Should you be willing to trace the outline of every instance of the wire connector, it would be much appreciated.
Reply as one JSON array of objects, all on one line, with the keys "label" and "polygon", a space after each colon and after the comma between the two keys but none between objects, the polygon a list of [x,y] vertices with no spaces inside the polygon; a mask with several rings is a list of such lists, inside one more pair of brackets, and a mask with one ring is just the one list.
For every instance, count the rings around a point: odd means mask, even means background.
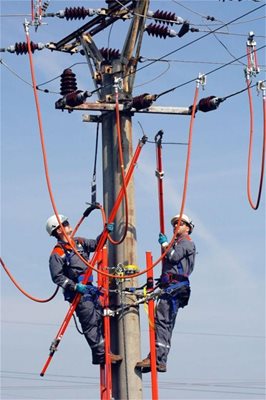
[{"label": "wire connector", "polygon": [[119,89],[120,91],[123,90],[123,79],[120,77],[114,77],[114,83],[113,88],[114,86],[115,93],[118,93]]},{"label": "wire connector", "polygon": [[263,81],[258,81],[256,87],[257,85],[257,92],[259,96],[261,90],[263,98],[266,96],[266,84],[265,80]]},{"label": "wire connector", "polygon": [[257,60],[256,47],[256,42],[254,39],[255,34],[252,30],[251,32],[249,32],[248,38],[246,43],[247,51],[247,66],[244,71],[246,79],[249,80],[251,76],[256,76],[260,71]]},{"label": "wire connector", "polygon": [[163,179],[164,175],[164,171],[161,171],[155,170],[155,176],[160,179]]},{"label": "wire connector", "polygon": [[196,84],[198,88],[201,84],[203,91],[206,84],[207,78],[205,74],[202,74],[200,72],[196,81]]}]

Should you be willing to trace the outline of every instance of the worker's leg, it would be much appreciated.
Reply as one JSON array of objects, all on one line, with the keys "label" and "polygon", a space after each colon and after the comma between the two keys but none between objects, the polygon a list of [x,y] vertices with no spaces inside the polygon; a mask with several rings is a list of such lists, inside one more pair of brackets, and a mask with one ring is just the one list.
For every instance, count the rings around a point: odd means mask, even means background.
[{"label": "worker's leg", "polygon": [[160,299],[160,300],[157,306],[155,318],[156,330],[156,344],[157,360],[157,364],[161,364],[166,365],[167,361],[168,354],[170,350],[172,333],[175,323],[178,307],[173,308],[172,300],[167,299]]},{"label": "worker's leg", "polygon": [[104,341],[103,334],[102,311],[99,305],[98,306],[93,302],[89,300],[85,301],[81,297],[81,300],[77,307],[76,312],[83,330],[84,335],[87,341],[90,346],[92,353],[92,363],[97,364],[104,363],[105,361]]}]

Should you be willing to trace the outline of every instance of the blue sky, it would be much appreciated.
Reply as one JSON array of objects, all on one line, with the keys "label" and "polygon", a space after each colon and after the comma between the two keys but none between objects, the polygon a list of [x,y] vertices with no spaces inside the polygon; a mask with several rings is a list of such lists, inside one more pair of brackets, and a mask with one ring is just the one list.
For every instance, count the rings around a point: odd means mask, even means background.
[{"label": "blue sky", "polygon": [[[246,193],[247,161],[250,120],[247,91],[227,100],[215,111],[207,113],[198,112],[195,120],[186,210],[196,224],[193,236],[198,251],[195,269],[191,278],[192,294],[189,306],[179,313],[174,333],[167,374],[160,375],[160,399],[262,399],[265,385],[265,190],[258,211],[251,210]],[[22,287],[35,297],[47,298],[55,289],[49,275],[48,258],[54,242],[45,231],[45,221],[53,212],[46,185],[32,88],[12,74],[6,66],[30,83],[28,55],[17,55],[6,52],[0,55],[5,65],[1,64],[1,256]],[[48,349],[67,311],[67,305],[60,294],[49,304],[35,303],[21,295],[3,271],[1,275],[1,362],[3,399],[98,399],[98,368],[91,366],[90,350],[71,324],[44,378],[38,376],[48,355]],[[90,185],[93,169],[96,126],[82,122],[82,111],[69,113],[55,110],[54,103],[61,95],[39,93],[51,181],[58,210],[69,217],[74,225],[78,221],[90,198]],[[224,46],[212,35],[171,54],[165,62],[157,62],[137,73],[134,96],[147,92],[157,94],[196,78],[199,73],[206,73],[245,54],[247,35],[253,30],[258,47],[265,45],[265,7],[241,19],[217,36]],[[202,17],[209,15],[224,23],[255,9],[264,3],[251,1],[213,1],[181,1],[173,1],[151,1],[150,10],[162,9],[173,12],[205,31],[200,33],[189,33],[182,38],[158,39],[145,34],[140,56],[152,59],[160,58],[206,33],[208,27],[218,27]],[[146,143],[135,171],[136,209],[136,224],[138,243],[138,264],[142,269],[145,265],[145,251],[151,250],[155,259],[161,252],[157,242],[159,226],[154,144]],[[169,238],[172,232],[169,221],[179,211],[183,186],[186,146],[164,144],[163,149],[166,230]],[[164,142],[187,142],[190,117],[136,114],[133,118],[133,134],[134,146],[142,135],[139,121],[151,141],[159,129],[164,129]],[[245,88],[244,65],[236,63],[207,76],[205,91],[200,89],[199,98],[214,95],[224,97]],[[1,1],[1,48],[24,41],[23,16],[3,17],[8,14],[29,14],[30,1]],[[86,60],[80,55],[69,55],[44,50],[34,53],[36,79],[39,84],[60,75],[65,68]],[[256,197],[260,169],[263,125],[262,94],[257,95],[255,87],[252,92],[254,107],[254,150],[252,170],[252,195]],[[45,43],[57,41],[84,23],[79,21],[68,21],[47,18],[37,32],[30,28],[31,41]],[[128,24],[119,22],[94,38],[97,46],[121,49]],[[155,104],[166,106],[190,106],[193,101],[195,86],[194,81],[162,97]],[[50,1],[49,12],[76,5],[94,8],[105,7],[105,1]],[[87,64],[73,66],[79,89],[94,90]],[[94,237],[102,230],[100,215],[95,213],[80,228],[79,235]],[[141,309],[142,356],[148,351],[148,327],[145,312]],[[261,71],[251,83],[265,79],[265,49],[257,53]],[[98,199],[101,203],[101,160],[99,156],[97,173]],[[150,398],[149,376],[143,376],[144,399]],[[60,79],[43,86],[53,92],[60,92]],[[154,275],[159,276],[160,272],[157,265]]]}]

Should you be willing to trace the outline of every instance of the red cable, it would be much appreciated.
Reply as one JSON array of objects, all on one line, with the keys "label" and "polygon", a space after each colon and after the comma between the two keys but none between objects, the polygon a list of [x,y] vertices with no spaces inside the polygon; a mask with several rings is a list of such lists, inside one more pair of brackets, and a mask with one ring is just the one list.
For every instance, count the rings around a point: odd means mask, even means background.
[{"label": "red cable", "polygon": [[[38,120],[43,157],[47,185],[52,205],[59,224],[63,232],[66,233],[60,220],[55,203],[52,192],[50,180],[48,172],[48,168],[42,123],[39,103],[34,72],[32,55],[28,27],[25,23],[25,30],[29,56],[31,73]],[[54,341],[50,351],[50,354],[40,374],[43,377],[59,344],[73,314],[80,300],[81,295],[77,293],[70,307]],[[92,270],[96,270],[94,266],[97,260],[98,253],[103,247],[108,236],[107,230],[105,229],[101,236],[100,240],[90,263],[81,256],[73,245],[70,239],[68,242],[74,252],[84,263],[88,268],[81,283],[86,284],[90,275]],[[186,176],[184,186],[182,205],[180,213],[184,212],[183,211],[186,194],[186,190],[188,174],[188,170],[192,137],[192,129],[193,125],[192,121],[195,115],[197,94],[198,94],[198,89],[197,87],[193,105],[191,118],[188,150],[188,154],[186,166]],[[124,184],[118,195],[108,220],[110,224],[114,219],[123,197]],[[164,256],[174,241],[175,239],[175,234],[172,240],[165,252],[150,268],[154,268],[157,264]],[[102,272],[99,272],[107,277],[124,279],[125,278]],[[131,172],[131,177],[135,165],[133,156],[128,173]],[[144,274],[147,270],[147,269],[131,275],[131,278]],[[135,154],[139,155],[142,146],[139,145]],[[178,221],[177,230],[181,221],[181,220]]]},{"label": "red cable", "polygon": [[117,139],[119,152],[119,156],[121,171],[122,182],[122,186],[124,194],[125,202],[125,213],[126,215],[124,232],[122,237],[119,241],[115,241],[109,234],[108,238],[112,244],[117,245],[121,244],[124,240],[127,234],[128,226],[128,199],[126,186],[125,177],[124,163],[123,158],[122,139],[121,135],[120,116],[119,109],[118,92],[118,88],[117,88],[115,93],[116,111],[116,117],[117,135]]},{"label": "red cable", "polygon": [[[30,43],[29,33],[26,24],[25,29],[29,56],[31,73],[38,119],[40,135],[46,179],[49,193],[52,205],[59,224],[63,232],[65,231],[63,226],[60,220],[53,196],[51,186],[48,170],[47,158],[46,153],[42,123],[40,109],[36,87],[36,82],[34,72],[32,54]],[[185,177],[182,204],[180,213],[182,215],[185,203],[188,175],[190,157],[192,141],[192,134],[194,122],[194,118],[196,109],[198,93],[198,88],[197,86],[195,93],[191,117],[189,135],[189,139],[187,157]],[[119,193],[108,220],[109,223],[113,222],[123,196],[124,189],[122,188]],[[93,257],[91,264],[81,256],[70,241],[68,242],[75,253],[84,263],[90,269],[97,272],[97,268],[94,268],[95,258]],[[153,264],[153,268],[161,261],[175,240],[176,233],[172,239],[169,245],[159,259]],[[129,167],[128,175],[130,171],[132,176],[134,167],[134,156],[137,159],[141,149],[140,145],[136,152],[131,161],[133,164]],[[131,275],[131,278],[141,275],[147,272],[147,269]],[[118,276],[101,272],[102,274],[111,278],[117,278],[124,279]],[[180,225],[181,220],[179,220],[175,231],[177,231]],[[104,244],[108,233],[105,238],[105,232],[103,232],[102,237],[104,237]],[[101,248],[97,246],[95,252],[99,251]]]},{"label": "red cable", "polygon": [[34,20],[34,0],[31,0],[31,11],[32,23]]},{"label": "red cable", "polygon": [[185,206],[186,198],[188,183],[189,169],[190,165],[191,153],[192,145],[193,131],[197,102],[199,89],[198,86],[198,82],[195,91],[190,122],[189,132],[188,147],[187,154],[185,171],[185,175],[183,187],[183,192],[181,206],[179,214],[180,216],[173,236],[170,242],[161,256],[153,263],[151,268],[153,268],[165,257],[167,253],[174,243],[180,226],[181,221],[181,217],[183,213]]},{"label": "red cable", "polygon": [[18,289],[19,290],[27,297],[35,302],[44,303],[51,301],[56,295],[59,289],[59,286],[57,286],[56,290],[52,296],[46,299],[40,299],[32,296],[22,289],[22,288],[17,282],[12,275],[5,264],[1,257],[0,258],[0,262],[5,271],[11,280]]},{"label": "red cable", "polygon": [[164,203],[163,182],[163,176],[162,155],[162,136],[156,143],[156,152],[157,178],[158,194],[159,212],[160,228],[160,232],[164,234],[165,233],[164,214]]},{"label": "red cable", "polygon": [[266,137],[266,129],[265,124],[266,126],[265,120],[266,116],[265,105],[265,96],[263,96],[263,116],[264,120],[263,137],[262,153],[261,166],[260,179],[258,193],[256,203],[253,202],[251,192],[251,168],[252,162],[253,144],[254,122],[254,115],[252,97],[249,78],[247,77],[246,81],[247,83],[249,103],[250,115],[250,134],[249,139],[248,160],[247,183],[247,190],[248,200],[251,207],[255,210],[257,210],[259,206],[261,198],[263,183],[264,177],[265,159]]}]

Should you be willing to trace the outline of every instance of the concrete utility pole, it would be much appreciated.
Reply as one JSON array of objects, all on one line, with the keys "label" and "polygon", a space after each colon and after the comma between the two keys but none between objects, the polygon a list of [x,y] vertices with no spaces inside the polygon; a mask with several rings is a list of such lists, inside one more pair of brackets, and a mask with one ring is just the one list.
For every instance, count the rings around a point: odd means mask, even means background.
[{"label": "concrete utility pole", "polygon": [[[135,364],[140,358],[140,333],[139,314],[136,309],[131,309],[111,321],[112,343],[112,349],[123,356],[123,361],[120,366],[113,366],[113,398],[118,399],[142,399],[142,383],[140,374],[135,371]],[[113,60],[111,65],[102,65],[103,89],[100,100],[105,101],[109,99],[113,102],[114,98],[114,78],[118,79],[123,77],[119,91],[119,100],[131,99],[136,66],[136,62],[132,65],[133,52],[137,43],[137,53],[140,48],[144,23],[143,15],[145,15],[149,1],[145,0],[139,0],[136,6],[136,15],[133,19],[119,60]],[[120,165],[118,153],[116,116],[114,112],[102,113],[103,184],[104,204],[106,212],[110,212],[122,184]],[[124,241],[119,246],[109,246],[109,266],[124,265],[136,265],[137,261],[136,249],[135,204],[134,184],[132,180],[127,188],[128,202],[128,215],[129,219],[128,232]],[[133,155],[132,140],[132,127],[131,114],[123,111],[120,115],[120,120],[124,162],[125,171]],[[123,203],[118,212],[115,220],[116,240],[120,239],[124,232],[125,224],[125,208]],[[133,278],[117,284],[122,289],[127,285],[137,287],[137,279]],[[117,296],[117,298],[111,298],[111,302],[119,303],[121,300],[124,304],[130,302],[124,297]]]}]

